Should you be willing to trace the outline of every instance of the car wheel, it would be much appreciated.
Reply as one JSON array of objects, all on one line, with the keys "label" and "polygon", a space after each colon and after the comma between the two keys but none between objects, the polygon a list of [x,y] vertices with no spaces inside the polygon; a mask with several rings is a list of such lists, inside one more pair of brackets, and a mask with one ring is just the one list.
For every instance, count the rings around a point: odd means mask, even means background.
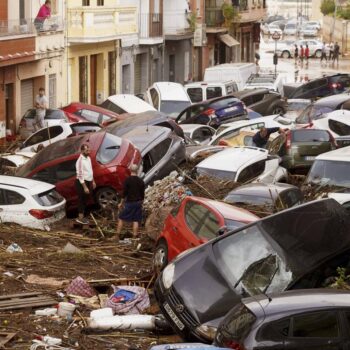
[{"label": "car wheel", "polygon": [[168,248],[167,244],[165,240],[161,240],[158,244],[155,250],[153,261],[153,263],[154,271],[158,273],[160,272],[167,266],[168,262]]},{"label": "car wheel", "polygon": [[112,207],[116,208],[119,202],[119,197],[117,193],[113,188],[108,187],[104,187],[97,190],[95,195],[98,205],[105,208],[106,207]]},{"label": "car wheel", "polygon": [[291,57],[290,52],[286,51],[283,51],[282,54],[282,58],[290,58]]},{"label": "car wheel", "polygon": [[272,115],[277,114],[284,114],[285,112],[284,108],[281,106],[277,105],[275,106],[271,109],[271,113]]},{"label": "car wheel", "polygon": [[320,50],[316,50],[315,55],[316,58],[321,58],[322,54],[322,51]]}]

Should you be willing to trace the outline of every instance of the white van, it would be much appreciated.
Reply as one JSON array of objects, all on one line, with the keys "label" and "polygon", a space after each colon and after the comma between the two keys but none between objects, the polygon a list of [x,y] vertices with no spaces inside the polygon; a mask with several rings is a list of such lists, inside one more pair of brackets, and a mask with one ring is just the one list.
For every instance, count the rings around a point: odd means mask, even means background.
[{"label": "white van", "polygon": [[170,82],[155,82],[151,87],[147,89],[145,98],[146,102],[150,104],[156,109],[166,114],[170,117],[175,119],[183,110],[192,104],[190,99],[187,93],[184,88],[184,86],[178,83]]},{"label": "white van", "polygon": [[187,93],[190,98],[192,103],[196,103],[208,100],[214,98],[228,95],[234,92],[238,91],[237,84],[232,80],[224,82],[196,82],[185,85],[185,89]]},{"label": "white van", "polygon": [[238,90],[242,90],[247,80],[252,74],[256,73],[256,65],[253,63],[225,63],[227,64],[222,64],[215,66],[206,68],[204,76],[204,81],[209,82],[224,82],[229,80],[233,80],[237,84]]}]

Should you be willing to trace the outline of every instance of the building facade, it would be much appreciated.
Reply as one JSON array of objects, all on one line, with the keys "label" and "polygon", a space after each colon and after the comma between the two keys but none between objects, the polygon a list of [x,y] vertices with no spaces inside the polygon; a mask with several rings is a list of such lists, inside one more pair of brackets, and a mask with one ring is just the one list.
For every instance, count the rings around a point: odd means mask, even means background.
[{"label": "building facade", "polygon": [[64,13],[63,0],[52,1],[52,17],[45,21],[43,26],[39,31],[35,28],[33,22],[42,3],[22,0],[16,1],[8,0],[0,2],[0,77],[1,81],[0,96],[0,138],[4,138],[6,130],[14,134],[17,130],[21,118],[29,108],[33,108],[35,97],[40,87],[45,88],[50,107],[55,108],[65,102],[66,96],[64,90],[57,87],[65,86],[64,61],[64,51],[65,47],[64,38]]}]

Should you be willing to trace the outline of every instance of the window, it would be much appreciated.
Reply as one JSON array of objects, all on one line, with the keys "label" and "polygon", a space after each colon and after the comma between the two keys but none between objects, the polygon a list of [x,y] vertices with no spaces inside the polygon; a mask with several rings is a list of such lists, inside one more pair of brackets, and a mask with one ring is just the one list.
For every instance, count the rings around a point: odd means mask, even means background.
[{"label": "window", "polygon": [[253,136],[245,136],[244,138],[244,142],[243,142],[245,146],[253,146]]},{"label": "window", "polygon": [[151,90],[150,88],[150,93],[153,106],[157,109],[158,109],[159,103],[159,96],[157,92],[153,87]]},{"label": "window", "polygon": [[119,152],[122,140],[118,137],[108,133],[106,133],[106,134],[96,156],[97,161],[102,164],[106,164],[113,160],[118,154]]},{"label": "window", "polygon": [[56,183],[56,179],[54,177],[52,173],[53,167],[49,167],[51,168],[46,168],[42,170],[39,171],[32,176],[33,179],[36,180],[45,182],[49,183],[54,184]]},{"label": "window", "polygon": [[329,119],[328,121],[329,129],[341,136],[349,135],[350,133],[350,126],[341,122],[335,120]]},{"label": "window", "polygon": [[225,328],[227,332],[230,336],[230,338],[237,339],[244,339],[247,334],[248,334],[256,319],[256,317],[243,305],[238,308],[236,312],[232,315],[232,319],[226,324],[225,323]]},{"label": "window", "polygon": [[[280,198],[285,208],[289,208],[294,206],[303,202],[303,197],[302,193],[298,190],[291,189],[293,190],[287,190],[283,192],[280,194]],[[278,198],[277,200],[277,204],[279,202]]]},{"label": "window", "polygon": [[155,165],[165,156],[169,149],[172,142],[173,141],[169,138],[167,138],[154,147],[149,153],[152,159],[153,166]]},{"label": "window", "polygon": [[221,97],[222,95],[222,91],[221,87],[207,87],[206,91],[207,95],[207,99],[211,99],[217,97]]},{"label": "window", "polygon": [[[326,141],[330,141],[330,135],[327,131],[323,130],[302,129],[298,129],[300,130],[296,130],[292,131],[292,141],[295,142],[315,142]],[[350,128],[349,126],[349,130],[350,132]]]},{"label": "window", "polygon": [[45,119],[50,120],[60,120],[58,119],[66,120],[66,118],[65,114],[62,110],[50,109],[52,110],[47,110],[45,117]]},{"label": "window", "polygon": [[74,134],[80,134],[85,133],[96,132],[102,129],[98,126],[92,125],[80,125],[83,123],[78,123],[74,125],[71,125],[71,128]]},{"label": "window", "polygon": [[90,0],[82,0],[82,6],[90,6]]},{"label": "window", "polygon": [[25,202],[25,198],[17,192],[9,190],[1,189],[0,192],[0,205],[17,205],[21,204]]},{"label": "window", "polygon": [[238,91],[238,88],[236,83],[231,84],[233,85],[227,85],[226,88],[226,95],[232,94],[234,92]]},{"label": "window", "polygon": [[188,88],[187,90],[187,94],[188,94],[192,102],[195,103],[203,101],[203,92],[202,88]]},{"label": "window", "polygon": [[265,160],[261,160],[248,166],[239,174],[237,182],[244,183],[248,182],[253,179],[261,175],[265,169]]},{"label": "window", "polygon": [[76,169],[75,165],[77,160],[75,159],[67,161],[58,164],[55,168],[56,181],[62,181],[72,177],[76,175]]},{"label": "window", "polygon": [[339,336],[339,327],[337,321],[337,314],[334,312],[320,312],[318,313],[306,314],[299,316],[293,317],[293,337],[306,337],[329,338],[335,338]]},{"label": "window", "polygon": [[104,6],[104,0],[97,0],[97,6]]},{"label": "window", "polygon": [[204,221],[198,230],[198,236],[209,240],[216,237],[218,232],[220,228],[219,224],[219,220],[217,218],[212,212],[205,208],[206,213]]},{"label": "window", "polygon": [[59,203],[63,201],[63,197],[55,190],[51,190],[35,195],[32,197],[42,206],[51,206]]},{"label": "window", "polygon": [[122,114],[125,113],[125,110],[124,110],[109,100],[108,99],[102,103],[101,106],[101,107],[116,113],[118,114]]},{"label": "window", "polygon": [[99,124],[100,124],[102,118],[99,113],[91,110],[83,109],[80,114],[80,115],[88,121],[93,122]]},{"label": "window", "polygon": [[268,95],[262,94],[256,94],[252,96],[252,102],[253,104],[261,101],[261,99],[262,101],[264,97]]},{"label": "window", "polygon": [[192,139],[199,142],[203,142],[210,139],[211,138],[213,134],[211,130],[212,129],[204,128],[205,127],[198,129],[193,132],[193,134]]},{"label": "window", "polygon": [[274,322],[269,323],[263,326],[259,331],[257,335],[257,339],[260,341],[276,341],[283,340],[289,335],[290,325],[290,319],[283,319],[285,320],[281,320]]},{"label": "window", "polygon": [[23,148],[32,146],[49,140],[54,138],[58,136],[63,132],[63,128],[60,126],[51,126],[53,127],[45,128],[43,129],[34,134],[23,144]]}]

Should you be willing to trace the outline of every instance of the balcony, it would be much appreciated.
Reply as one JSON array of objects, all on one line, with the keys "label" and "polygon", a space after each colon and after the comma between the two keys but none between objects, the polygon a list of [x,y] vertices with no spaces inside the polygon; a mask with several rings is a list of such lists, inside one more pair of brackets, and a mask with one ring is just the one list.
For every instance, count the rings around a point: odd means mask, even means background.
[{"label": "balcony", "polygon": [[208,27],[221,27],[224,22],[224,19],[222,11],[220,8],[206,8],[205,21]]},{"label": "balcony", "polygon": [[158,44],[163,42],[163,18],[162,14],[158,13],[149,13],[145,14],[141,14],[140,17],[139,31],[140,43],[141,45],[154,44]]},{"label": "balcony", "polygon": [[70,42],[83,43],[89,43],[113,40],[114,39],[121,35],[130,34],[137,34],[138,30],[137,11],[136,7],[103,8],[85,7],[81,7],[77,8],[72,8],[68,9],[68,16],[67,20],[68,28],[68,39]]},{"label": "balcony", "polygon": [[183,11],[174,11],[164,12],[164,28],[165,36],[176,38],[174,37],[178,36],[182,36],[193,35],[190,28],[190,24],[188,19],[191,13]]}]

